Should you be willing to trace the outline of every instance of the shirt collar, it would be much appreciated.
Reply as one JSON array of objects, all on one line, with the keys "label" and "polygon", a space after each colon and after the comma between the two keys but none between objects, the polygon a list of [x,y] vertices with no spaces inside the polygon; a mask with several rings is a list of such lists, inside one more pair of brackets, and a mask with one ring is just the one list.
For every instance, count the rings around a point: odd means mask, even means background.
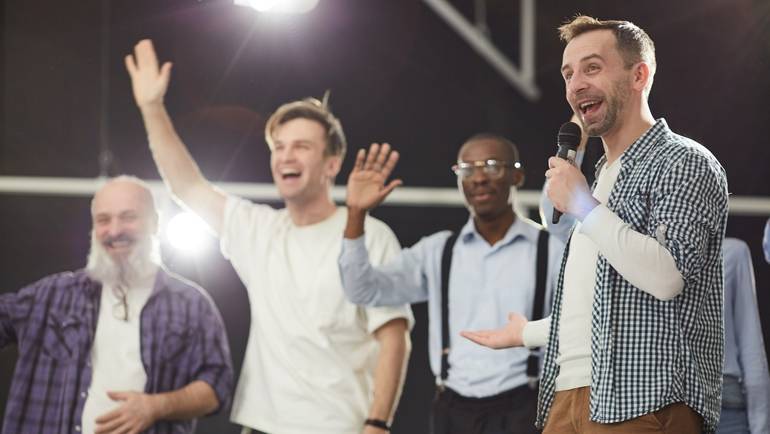
[{"label": "shirt collar", "polygon": [[[648,154],[652,148],[656,145],[661,137],[670,133],[672,129],[669,129],[665,119],[660,118],[643,134],[630,145],[623,153],[620,157],[620,164],[624,169],[632,167],[638,161]],[[607,153],[596,163],[596,170],[602,167],[607,160]]]},{"label": "shirt collar", "polygon": [[[533,242],[537,242],[538,234],[540,227],[537,223],[522,217],[517,213],[513,223],[508,229],[505,236],[495,245],[504,245],[512,242],[521,237]],[[483,240],[483,237],[478,233],[472,215],[461,230],[459,236],[463,243],[468,243],[475,239]]]},{"label": "shirt collar", "polygon": [[[671,132],[664,118],[659,118],[648,130],[632,143],[630,147],[624,151],[620,158],[622,168],[631,167],[637,161],[648,153],[656,144],[660,137]],[[597,174],[606,162],[606,154],[604,154],[595,165],[595,169]]]}]

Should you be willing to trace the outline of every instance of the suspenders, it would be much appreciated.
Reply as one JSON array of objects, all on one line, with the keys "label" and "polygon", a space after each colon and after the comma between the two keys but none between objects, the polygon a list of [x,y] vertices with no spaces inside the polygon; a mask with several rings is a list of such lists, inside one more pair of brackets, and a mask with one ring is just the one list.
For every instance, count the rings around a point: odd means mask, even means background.
[{"label": "suspenders", "polygon": [[448,359],[450,348],[449,338],[448,303],[449,273],[452,259],[453,247],[459,234],[458,232],[453,232],[447,240],[444,247],[442,255],[441,272],[441,318],[442,322],[441,333],[441,362],[440,387],[442,387],[448,375],[448,370],[449,366]]},{"label": "suspenders", "polygon": [[[440,377],[438,381],[439,388],[443,389],[448,373],[449,365],[448,356],[450,351],[449,314],[448,310],[449,274],[452,258],[453,248],[459,233],[453,232],[447,240],[443,249],[441,263],[441,296],[440,300],[441,306],[441,368]],[[538,238],[536,269],[536,278],[535,295],[531,320],[540,320],[543,316],[544,310],[548,262],[548,231],[540,230]],[[527,362],[527,374],[530,387],[534,388],[537,384],[539,372],[539,359],[537,355],[539,348],[533,348],[530,352]]]}]

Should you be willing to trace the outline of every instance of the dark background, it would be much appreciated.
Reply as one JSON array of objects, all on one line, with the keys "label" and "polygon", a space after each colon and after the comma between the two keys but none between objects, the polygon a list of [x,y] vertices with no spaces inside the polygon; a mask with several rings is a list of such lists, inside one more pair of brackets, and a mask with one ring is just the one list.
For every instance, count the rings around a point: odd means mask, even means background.
[{"label": "dark background", "polygon": [[[525,99],[494,71],[430,9],[419,1],[357,0],[321,0],[317,8],[307,15],[275,17],[234,6],[227,1],[163,0],[118,0],[106,4],[95,0],[71,2],[5,0],[0,8],[2,28],[0,130],[0,176],[54,176],[88,178],[99,175],[99,148],[108,147],[113,155],[108,174],[129,173],[148,179],[158,179],[123,65],[123,57],[140,38],[152,38],[162,59],[175,62],[166,102],[181,134],[207,177],[213,181],[270,182],[268,151],[263,138],[264,119],[282,102],[332,90],[331,104],[344,124],[351,150],[375,141],[389,141],[403,153],[397,173],[409,186],[453,187],[456,183],[449,169],[463,140],[475,132],[490,131],[505,134],[518,144],[529,175],[524,189],[539,189],[556,130],[570,115],[559,71],[562,47],[554,28],[577,11],[603,18],[629,19],[644,28],[657,44],[658,69],[650,101],[654,116],[666,118],[673,130],[704,143],[726,167],[732,193],[739,196],[770,196],[768,139],[770,83],[770,2],[763,0],[703,0],[692,2],[557,1],[537,3],[537,84],[543,96],[536,104]],[[84,266],[90,227],[89,198],[4,194],[0,196],[0,291],[11,291],[52,272]],[[236,368],[240,369],[249,323],[245,290],[211,238],[205,256],[175,258],[171,249],[164,249],[171,268],[201,283],[212,295],[225,318]],[[427,366],[425,306],[416,304],[412,359],[393,433],[425,433],[433,380]],[[392,227],[405,246],[436,230],[459,227],[468,216],[462,208],[383,207],[374,213]],[[767,336],[770,319],[770,271],[761,256],[761,232],[767,216],[731,216],[727,235],[744,239],[752,249],[757,278],[757,294]],[[489,0],[488,7],[493,40],[514,59],[518,58],[518,1]],[[0,351],[0,410],[4,405],[16,354],[14,347]],[[201,422],[199,433],[238,433],[224,415]],[[471,0],[454,0],[455,6],[470,16]],[[352,158],[348,158],[337,183],[344,183]]]}]

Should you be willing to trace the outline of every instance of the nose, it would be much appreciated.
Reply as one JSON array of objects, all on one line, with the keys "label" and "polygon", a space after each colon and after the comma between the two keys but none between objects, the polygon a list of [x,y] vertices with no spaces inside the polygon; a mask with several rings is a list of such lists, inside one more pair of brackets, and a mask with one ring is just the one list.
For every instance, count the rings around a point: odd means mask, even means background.
[{"label": "nose", "polygon": [[482,167],[474,167],[472,174],[467,178],[469,182],[471,182],[474,184],[483,184],[489,182],[489,177],[484,171]]},{"label": "nose", "polygon": [[587,83],[583,76],[579,72],[575,72],[567,83],[567,93],[572,95],[576,95],[583,91],[587,88]]},{"label": "nose", "polygon": [[291,161],[295,160],[296,152],[293,146],[286,146],[282,151],[280,156],[281,161]]},{"label": "nose", "polygon": [[123,226],[119,219],[116,218],[111,220],[106,229],[107,234],[111,237],[115,237],[121,234],[123,230]]}]

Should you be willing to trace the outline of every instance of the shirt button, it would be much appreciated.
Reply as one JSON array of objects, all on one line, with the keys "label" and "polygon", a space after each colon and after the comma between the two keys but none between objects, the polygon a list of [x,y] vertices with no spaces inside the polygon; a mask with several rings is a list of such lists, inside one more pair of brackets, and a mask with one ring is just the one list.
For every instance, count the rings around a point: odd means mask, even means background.
[{"label": "shirt button", "polygon": [[81,431],[81,427],[78,425],[76,426],[75,427],[75,431],[79,432]]},{"label": "shirt button", "polygon": [[80,394],[81,398],[85,398],[87,396],[86,392],[83,392]]}]

